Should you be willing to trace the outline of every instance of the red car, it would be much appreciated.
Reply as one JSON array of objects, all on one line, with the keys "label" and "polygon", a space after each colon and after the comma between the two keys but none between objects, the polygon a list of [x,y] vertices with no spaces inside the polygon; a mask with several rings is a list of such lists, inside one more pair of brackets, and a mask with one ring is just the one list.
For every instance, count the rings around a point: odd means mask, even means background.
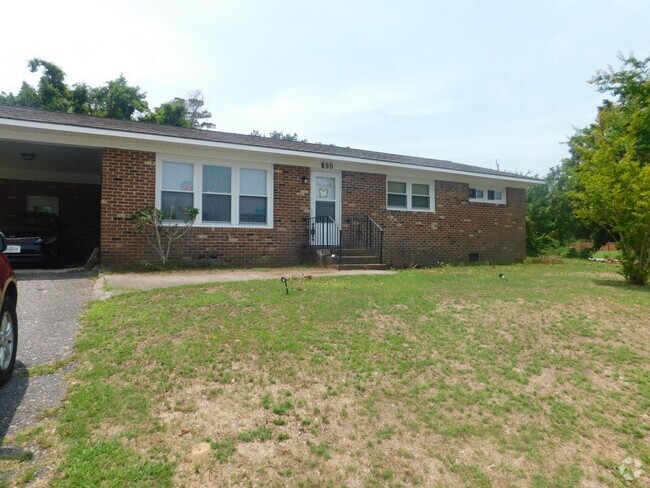
[{"label": "red car", "polygon": [[12,267],[4,253],[8,245],[5,236],[0,231],[0,281],[1,291],[0,296],[1,300],[0,319],[0,387],[9,381],[14,368],[16,358],[18,334],[18,325],[16,312],[17,294],[16,278]]}]

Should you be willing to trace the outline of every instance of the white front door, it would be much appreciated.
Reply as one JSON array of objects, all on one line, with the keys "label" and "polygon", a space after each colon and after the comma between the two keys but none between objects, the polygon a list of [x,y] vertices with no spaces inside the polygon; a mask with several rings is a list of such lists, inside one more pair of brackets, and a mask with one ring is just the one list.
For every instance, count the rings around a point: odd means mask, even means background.
[{"label": "white front door", "polygon": [[341,180],[340,173],[320,172],[311,172],[311,217],[312,227],[310,231],[310,244],[315,246],[328,247],[338,246],[340,237],[339,232],[341,224]]}]

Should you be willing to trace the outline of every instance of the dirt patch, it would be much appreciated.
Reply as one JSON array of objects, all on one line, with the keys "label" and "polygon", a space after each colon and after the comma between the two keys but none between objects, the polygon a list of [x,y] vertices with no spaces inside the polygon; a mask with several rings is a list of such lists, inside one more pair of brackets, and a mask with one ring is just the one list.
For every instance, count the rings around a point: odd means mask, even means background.
[{"label": "dirt patch", "polygon": [[93,291],[94,298],[100,300],[106,299],[117,294],[138,290],[148,290],[186,285],[220,282],[247,281],[265,279],[279,279],[283,277],[290,279],[308,279],[323,276],[394,274],[394,271],[374,270],[357,270],[339,271],[333,268],[282,268],[267,270],[222,270],[200,271],[177,271],[161,273],[126,273],[104,274],[96,280]]}]

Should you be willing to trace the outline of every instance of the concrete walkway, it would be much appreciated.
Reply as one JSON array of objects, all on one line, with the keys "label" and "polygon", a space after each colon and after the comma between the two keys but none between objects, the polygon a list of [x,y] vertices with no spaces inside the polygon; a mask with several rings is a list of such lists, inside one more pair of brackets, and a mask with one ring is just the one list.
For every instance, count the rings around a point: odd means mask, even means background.
[{"label": "concrete walkway", "polygon": [[394,274],[394,271],[380,270],[354,270],[340,271],[330,268],[314,268],[294,267],[263,270],[236,270],[180,271],[141,273],[111,273],[101,274],[95,284],[93,292],[93,299],[106,299],[117,294],[140,290],[147,290],[185,285],[189,285],[220,282],[245,281],[263,279],[298,278],[328,276]]}]

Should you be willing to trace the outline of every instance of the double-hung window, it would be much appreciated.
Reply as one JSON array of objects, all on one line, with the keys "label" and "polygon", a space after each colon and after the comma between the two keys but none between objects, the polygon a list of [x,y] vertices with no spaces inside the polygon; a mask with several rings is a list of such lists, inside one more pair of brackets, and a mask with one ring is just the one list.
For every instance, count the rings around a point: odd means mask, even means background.
[{"label": "double-hung window", "polygon": [[202,184],[203,191],[202,196],[202,207],[201,212],[202,218],[202,222],[231,223],[232,205],[232,168],[225,166],[202,165],[202,175],[203,179]]},{"label": "double-hung window", "polygon": [[504,204],[506,203],[505,198],[505,189],[501,188],[498,189],[494,188],[482,188],[470,186],[469,191],[469,200],[476,202],[498,203]]},{"label": "double-hung window", "polygon": [[391,210],[434,211],[433,187],[433,183],[424,183],[415,181],[403,180],[396,180],[388,179],[387,184],[387,209]]},{"label": "double-hung window", "polygon": [[239,209],[239,223],[266,223],[267,207],[267,191],[266,184],[267,174],[266,170],[252,169],[246,169],[242,168],[239,173],[240,178]]},{"label": "double-hung window", "polygon": [[164,212],[165,218],[171,220],[184,220],[182,209],[194,206],[194,169],[193,164],[169,162],[163,162],[163,169],[161,198],[161,208]]},{"label": "double-hung window", "polygon": [[387,206],[390,208],[394,208],[407,209],[408,205],[407,184],[406,182],[388,181],[387,188]]},{"label": "double-hung window", "polygon": [[181,208],[196,207],[200,210],[194,225],[213,226],[240,226],[245,227],[270,226],[272,222],[272,204],[269,198],[272,193],[272,165],[237,163],[181,162],[164,160],[158,164],[159,178],[159,194],[157,203],[164,212],[167,219],[172,220],[184,219]]},{"label": "double-hung window", "polygon": [[411,186],[412,191],[411,200],[411,205],[412,209],[423,210],[431,210],[430,185],[426,184],[413,183]]}]

